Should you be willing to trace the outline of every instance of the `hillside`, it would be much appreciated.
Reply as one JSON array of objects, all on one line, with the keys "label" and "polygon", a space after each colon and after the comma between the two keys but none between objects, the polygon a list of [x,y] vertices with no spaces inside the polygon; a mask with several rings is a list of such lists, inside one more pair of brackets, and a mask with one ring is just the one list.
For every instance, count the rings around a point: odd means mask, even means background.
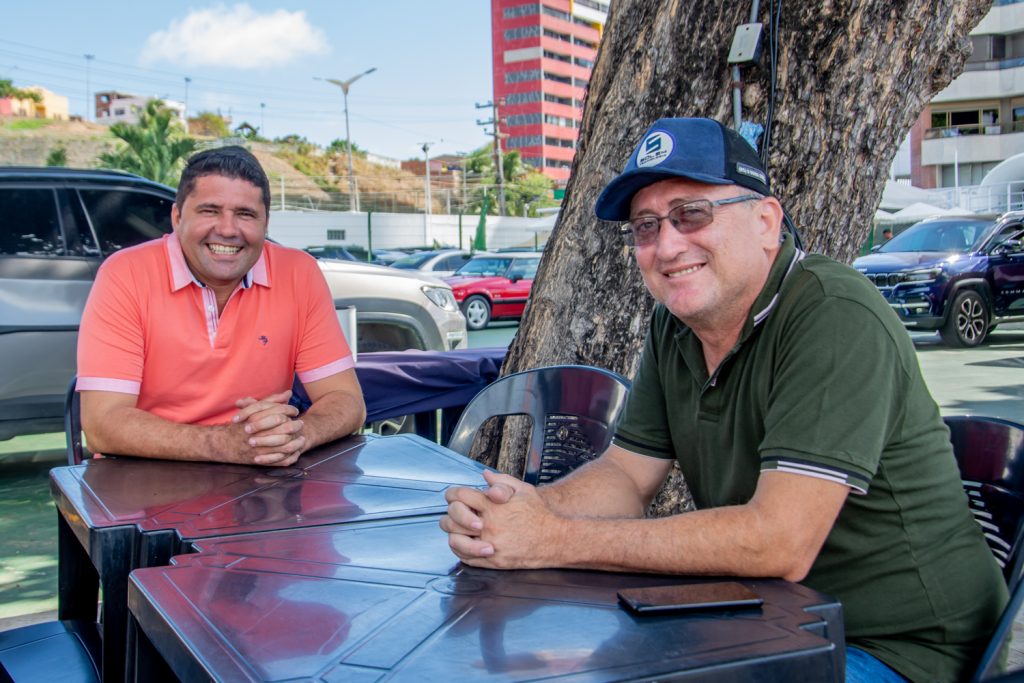
[{"label": "hillside", "polygon": [[[349,206],[347,171],[347,158],[343,155],[332,157],[315,154],[303,154],[293,145],[269,143],[254,143],[249,146],[260,161],[269,176],[275,206],[279,206],[282,184],[288,208],[302,208],[347,210]],[[0,117],[0,166],[43,166],[52,150],[62,147],[66,150],[68,166],[80,168],[96,167],[98,155],[115,147],[117,143],[105,125],[79,121],[61,121]],[[372,164],[357,155],[353,160],[353,170],[358,182],[362,210],[408,212],[423,209],[424,179],[402,170]],[[444,188],[432,182],[432,204],[434,213],[445,210]]]},{"label": "hillside", "polygon": [[95,159],[102,153],[114,147],[114,141],[106,126],[78,121],[59,121],[0,117],[0,165],[43,166],[50,151],[63,146],[67,153],[69,166],[89,168],[95,165]]}]

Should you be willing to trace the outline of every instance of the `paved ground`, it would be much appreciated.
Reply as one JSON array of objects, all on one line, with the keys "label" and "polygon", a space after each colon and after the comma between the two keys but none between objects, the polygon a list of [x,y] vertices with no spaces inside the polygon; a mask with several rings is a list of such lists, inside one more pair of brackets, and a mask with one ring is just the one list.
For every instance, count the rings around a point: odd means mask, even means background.
[{"label": "paved ground", "polygon": [[5,624],[5,618],[48,611],[56,608],[56,512],[49,495],[48,478],[49,469],[66,463],[63,433],[19,438],[0,443],[0,631],[15,624]]},{"label": "paved ground", "polygon": [[[51,617],[56,605],[56,536],[55,511],[49,497],[47,474],[50,468],[64,463],[64,434],[20,438],[0,443],[0,630]],[[967,350],[954,350],[942,347],[936,335],[912,334],[924,375],[944,414],[975,414],[992,415],[1024,422],[1024,324],[996,330],[982,348]],[[470,345],[474,347],[508,345],[518,328],[514,324],[500,323],[480,332],[471,334]]]}]

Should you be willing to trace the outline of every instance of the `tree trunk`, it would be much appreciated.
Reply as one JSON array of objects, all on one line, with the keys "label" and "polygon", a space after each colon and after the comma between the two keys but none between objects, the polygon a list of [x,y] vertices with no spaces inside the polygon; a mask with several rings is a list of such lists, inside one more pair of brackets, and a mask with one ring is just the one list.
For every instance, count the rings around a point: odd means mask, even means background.
[{"label": "tree trunk", "polygon": [[[593,206],[600,191],[622,168],[640,136],[655,119],[670,116],[707,116],[732,125],[731,74],[726,62],[735,27],[749,22],[750,4],[687,0],[614,0],[590,83],[576,155],[561,214],[545,251],[527,311],[503,367],[503,374],[554,364],[585,364],[607,368],[629,377],[635,372],[652,305],[630,251],[622,245],[615,225],[596,219]],[[775,114],[768,168],[774,190],[800,230],[806,248],[848,262],[869,231],[896,149],[926,104],[959,73],[970,51],[969,32],[987,11],[992,0],[824,0],[818,3],[787,2],[781,9]],[[763,2],[759,19],[766,27],[761,65],[742,69],[744,120],[765,124],[770,90],[767,2]],[[507,428],[497,466],[518,476],[523,472],[525,428]],[[676,481],[670,481],[656,505],[659,515],[680,509],[686,497]]]}]

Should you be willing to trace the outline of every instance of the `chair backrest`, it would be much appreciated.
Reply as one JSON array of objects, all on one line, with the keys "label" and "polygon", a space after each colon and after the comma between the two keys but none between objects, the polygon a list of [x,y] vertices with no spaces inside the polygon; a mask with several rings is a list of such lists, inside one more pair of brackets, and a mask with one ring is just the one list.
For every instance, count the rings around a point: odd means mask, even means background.
[{"label": "chair backrest", "polygon": [[479,392],[467,406],[456,426],[448,447],[468,456],[479,427],[492,416],[528,415],[532,421],[531,437],[523,479],[531,484],[546,483],[562,476],[582,464],[599,456],[611,443],[612,431],[630,387],[629,381],[614,372],[589,366],[561,365],[534,369],[510,375],[497,380]]},{"label": "chair backrest", "polygon": [[83,459],[82,433],[80,409],[80,396],[76,390],[77,376],[72,376],[66,392],[64,406],[64,424],[67,448],[68,465],[76,465],[81,463]]},{"label": "chair backrest", "polygon": [[1010,590],[1014,590],[1020,578],[1024,554],[1022,548],[1024,505],[1024,426],[1010,421],[991,417],[960,416],[943,418],[949,428],[954,452],[972,512],[983,530],[990,548],[1001,567]]}]

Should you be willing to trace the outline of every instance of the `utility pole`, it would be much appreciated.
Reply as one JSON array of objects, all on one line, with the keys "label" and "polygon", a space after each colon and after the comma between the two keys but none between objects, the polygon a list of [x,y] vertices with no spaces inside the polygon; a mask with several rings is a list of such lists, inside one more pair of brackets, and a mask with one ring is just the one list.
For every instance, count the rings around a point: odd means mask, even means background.
[{"label": "utility pole", "polygon": [[260,130],[259,132],[261,137],[266,137],[264,129],[264,112],[266,105],[264,102],[260,102],[260,111],[261,115],[260,122]]},{"label": "utility pole", "polygon": [[460,153],[459,154],[462,158],[461,166],[462,184],[462,212],[464,213],[468,204],[467,199],[467,181],[466,177],[467,171],[468,153]]},{"label": "utility pole", "polygon": [[95,121],[94,116],[90,116],[90,111],[92,111],[91,94],[91,63],[94,58],[94,54],[83,54],[86,61],[86,83],[87,89],[85,107],[85,117],[86,121]]},{"label": "utility pole", "polygon": [[499,215],[504,216],[506,212],[506,205],[504,189],[503,156],[501,145],[502,135],[500,131],[499,104],[504,106],[504,99],[497,102],[478,103],[474,105],[478,109],[492,108],[492,117],[489,121],[477,120],[476,124],[482,126],[493,125],[493,131],[489,132],[485,130],[485,134],[492,134],[494,138],[494,149],[497,173],[497,182],[499,206]]},{"label": "utility pole", "polygon": [[425,155],[425,202],[424,225],[424,242],[427,246],[431,244],[430,237],[431,195],[430,170],[430,165],[429,150],[433,143],[429,142],[423,142],[421,148]]}]

